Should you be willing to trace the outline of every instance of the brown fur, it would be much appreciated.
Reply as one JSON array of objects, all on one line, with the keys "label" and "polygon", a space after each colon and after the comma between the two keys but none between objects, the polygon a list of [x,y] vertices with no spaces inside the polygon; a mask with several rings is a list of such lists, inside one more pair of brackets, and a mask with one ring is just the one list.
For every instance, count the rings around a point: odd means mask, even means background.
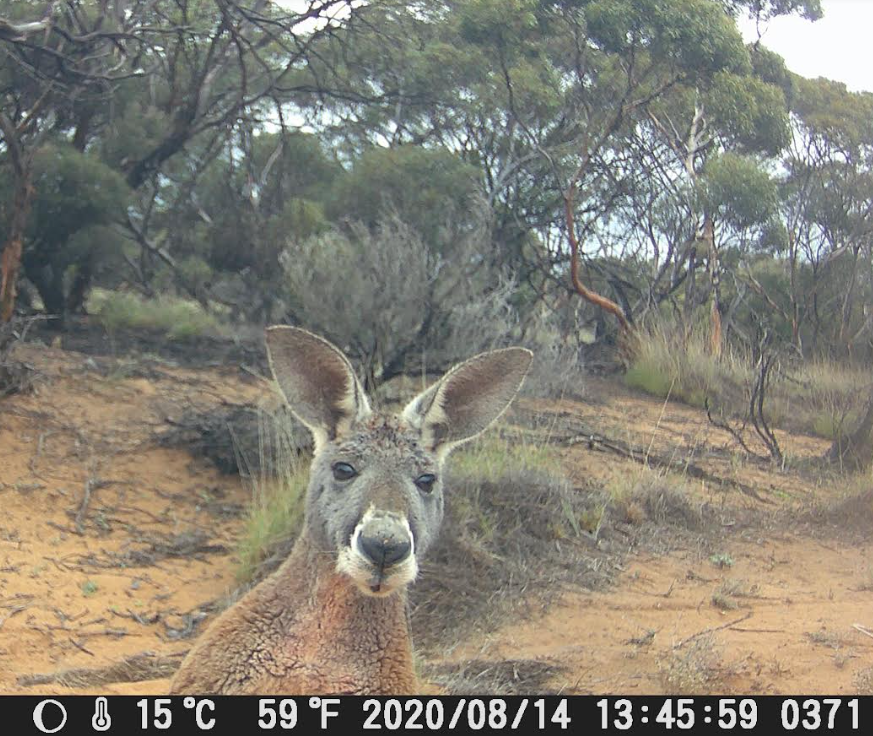
[{"label": "brown fur", "polygon": [[[215,621],[187,656],[171,686],[171,693],[246,694],[408,694],[417,692],[404,587],[415,578],[419,558],[436,535],[443,517],[442,464],[450,449],[485,430],[510,403],[525,376],[533,354],[516,347],[478,355],[452,370],[444,379],[409,403],[401,417],[373,413],[346,357],[326,340],[298,328],[274,327],[267,330],[268,351],[274,375],[293,412],[314,432],[315,450],[307,495],[304,530],[285,564]],[[405,540],[404,553],[386,566],[385,557],[362,552],[380,537]],[[362,470],[345,477],[341,466]]]},{"label": "brown fur", "polygon": [[287,561],[274,574],[227,611],[198,640],[173,680],[171,694],[197,693],[202,694],[409,694],[417,692],[404,593],[381,598],[367,597],[358,592],[345,576],[335,573],[329,555],[318,561],[304,535],[299,539]]}]

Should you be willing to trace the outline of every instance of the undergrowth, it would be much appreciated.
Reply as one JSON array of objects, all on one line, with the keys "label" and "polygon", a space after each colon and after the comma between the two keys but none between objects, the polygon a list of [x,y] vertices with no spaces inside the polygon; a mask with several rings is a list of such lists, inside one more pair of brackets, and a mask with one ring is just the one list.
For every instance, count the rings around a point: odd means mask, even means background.
[{"label": "undergrowth", "polygon": [[147,299],[133,293],[94,289],[89,299],[87,308],[110,334],[122,330],[143,330],[164,334],[168,339],[182,341],[209,335],[221,335],[223,330],[218,320],[198,303],[166,295],[151,299]]}]

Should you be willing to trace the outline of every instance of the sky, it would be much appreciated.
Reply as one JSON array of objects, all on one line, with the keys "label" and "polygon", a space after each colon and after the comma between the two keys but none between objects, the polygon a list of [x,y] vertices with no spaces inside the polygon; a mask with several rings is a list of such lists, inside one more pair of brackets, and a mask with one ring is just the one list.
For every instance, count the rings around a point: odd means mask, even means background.
[{"label": "sky", "polygon": [[[813,22],[797,17],[782,17],[774,19],[763,29],[762,43],[782,56],[790,70],[805,77],[825,77],[845,83],[850,91],[873,91],[873,0],[822,0],[823,19]],[[738,23],[746,41],[756,40],[757,34],[754,22],[743,19]]]}]

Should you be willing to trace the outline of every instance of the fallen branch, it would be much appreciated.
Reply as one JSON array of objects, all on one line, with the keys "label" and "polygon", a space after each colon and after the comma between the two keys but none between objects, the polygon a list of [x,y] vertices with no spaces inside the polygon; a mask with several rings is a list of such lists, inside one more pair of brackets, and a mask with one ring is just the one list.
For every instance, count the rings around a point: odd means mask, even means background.
[{"label": "fallen branch", "polygon": [[100,479],[95,476],[90,476],[85,483],[83,498],[78,511],[76,514],[74,524],[76,534],[81,535],[84,533],[84,524],[93,491],[95,491],[113,484],[118,481]]},{"label": "fallen branch", "polygon": [[620,440],[614,439],[593,432],[574,435],[558,441],[563,445],[570,446],[577,444],[587,444],[589,449],[607,451],[645,465],[652,465],[669,469],[699,479],[734,488],[762,503],[771,504],[772,502],[760,496],[753,487],[736,480],[718,476],[693,463],[677,460],[650,452],[646,452],[644,448],[632,446]]},{"label": "fallen branch", "polygon": [[98,485],[101,481],[93,476],[87,479],[85,483],[83,498],[75,518],[74,526],[77,534],[82,536],[84,529],[84,522],[90,502],[92,492]]},{"label": "fallen branch", "polygon": [[710,627],[700,631],[688,637],[673,645],[672,649],[676,650],[696,639],[707,634],[722,630],[727,629],[750,618],[753,614],[752,612],[748,612],[747,614],[731,622],[715,627]]}]

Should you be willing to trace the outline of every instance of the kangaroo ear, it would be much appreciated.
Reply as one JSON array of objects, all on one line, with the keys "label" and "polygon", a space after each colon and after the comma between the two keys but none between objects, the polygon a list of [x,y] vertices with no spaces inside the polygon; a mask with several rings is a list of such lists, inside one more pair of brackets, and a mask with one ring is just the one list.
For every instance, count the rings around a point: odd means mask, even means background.
[{"label": "kangaroo ear", "polygon": [[444,456],[454,447],[480,434],[500,416],[518,392],[531,363],[533,352],[522,348],[510,348],[480,354],[453,368],[436,384],[412,400],[403,411],[403,418],[412,426],[420,429],[424,443],[430,449]]},{"label": "kangaroo ear", "polygon": [[353,423],[371,413],[369,403],[348,359],[334,346],[322,338],[302,329],[284,326],[272,326],[266,330],[267,353],[273,374],[292,412],[313,432],[316,452],[328,441],[333,440],[347,432]]}]

